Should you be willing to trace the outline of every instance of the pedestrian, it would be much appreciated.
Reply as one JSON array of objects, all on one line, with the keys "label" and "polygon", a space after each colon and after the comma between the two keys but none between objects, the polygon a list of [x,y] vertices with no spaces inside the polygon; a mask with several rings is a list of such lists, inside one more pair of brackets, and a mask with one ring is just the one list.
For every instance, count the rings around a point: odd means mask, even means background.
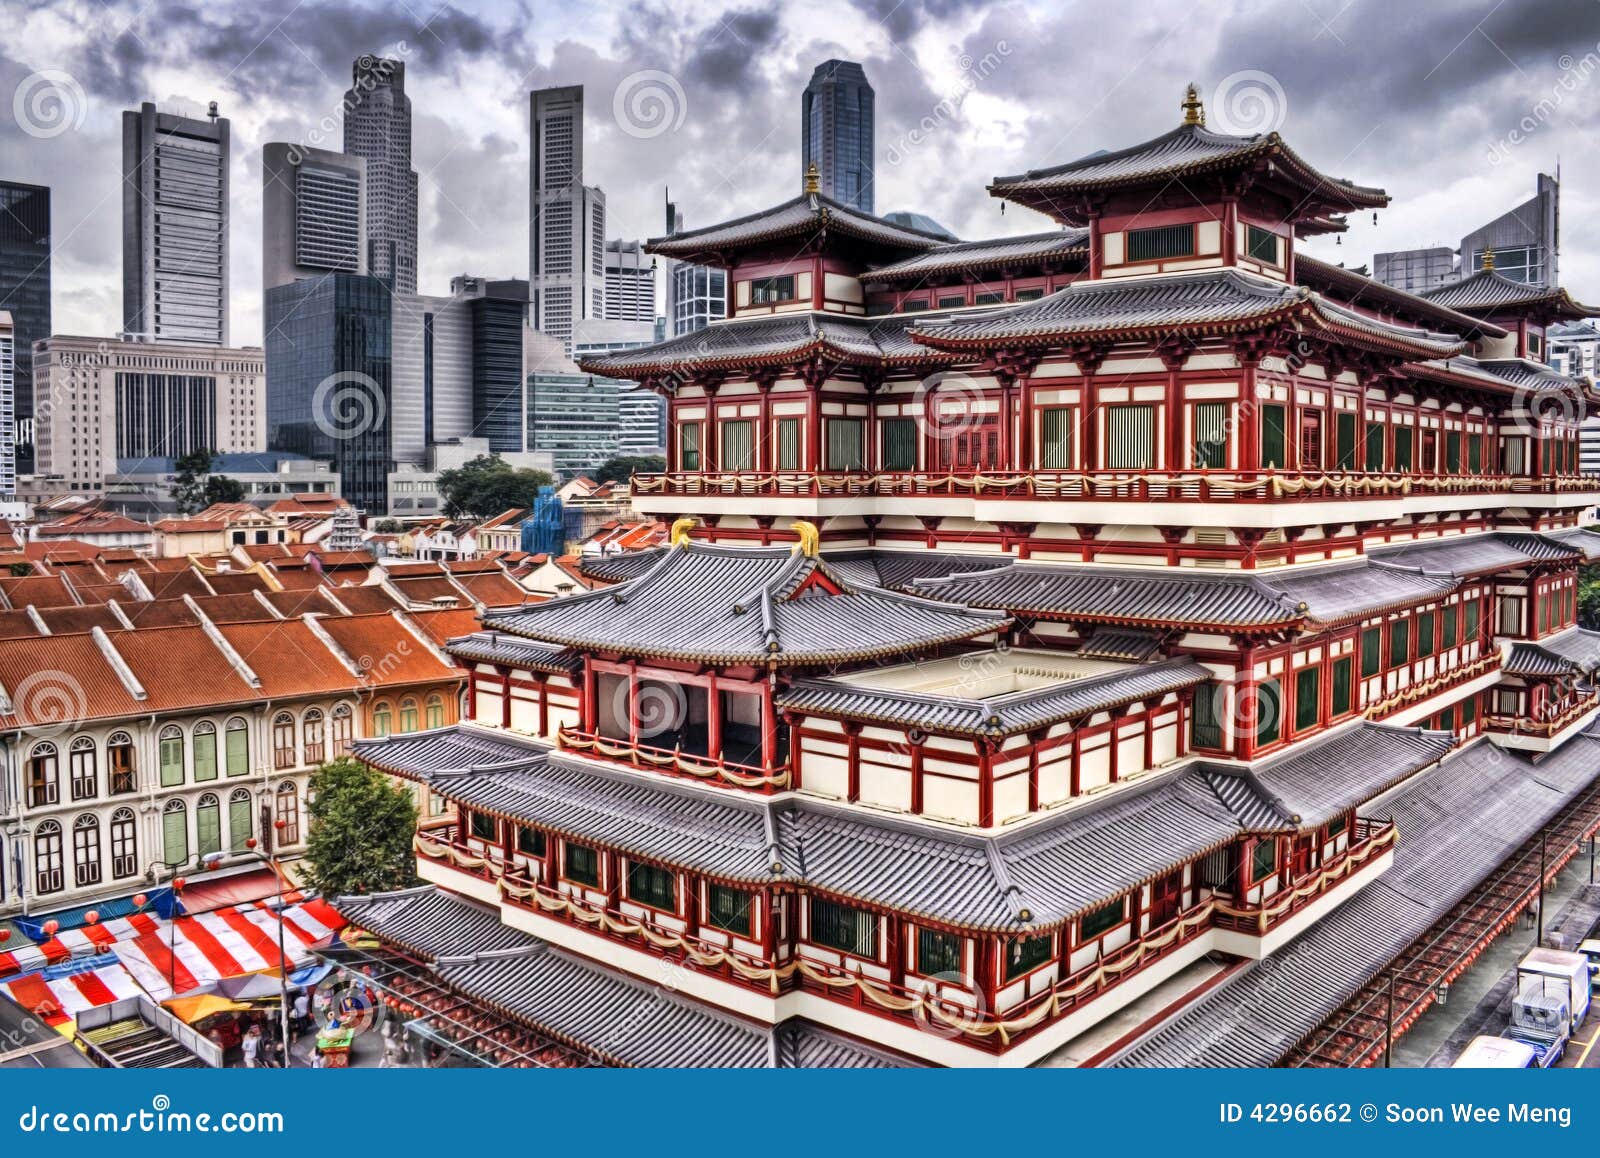
[{"label": "pedestrian", "polygon": [[295,1036],[303,1035],[308,1028],[310,1004],[309,997],[305,990],[301,990],[295,997],[292,1008],[292,1023]]},{"label": "pedestrian", "polygon": [[256,1025],[252,1025],[246,1034],[241,1044],[245,1068],[259,1068],[259,1060],[262,1042],[261,1029]]}]

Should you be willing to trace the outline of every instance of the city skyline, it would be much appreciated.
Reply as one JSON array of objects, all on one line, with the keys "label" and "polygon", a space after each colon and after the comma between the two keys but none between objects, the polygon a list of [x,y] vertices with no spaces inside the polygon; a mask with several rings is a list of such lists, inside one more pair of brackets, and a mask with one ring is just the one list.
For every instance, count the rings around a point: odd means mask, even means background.
[{"label": "city skyline", "polygon": [[[139,23],[159,17],[115,4],[103,28],[84,30],[59,13],[27,13],[0,61],[0,83],[40,120],[3,129],[12,178],[56,188],[57,332],[114,333],[121,318],[114,221],[94,207],[116,194],[116,114],[145,100],[197,117],[216,99],[232,120],[232,342],[260,344],[260,146],[273,139],[337,148],[350,61],[365,52],[403,58],[417,111],[413,161],[419,177],[420,291],[437,293],[462,268],[500,277],[526,277],[527,223],[504,206],[526,202],[528,92],[557,84],[585,84],[591,109],[585,180],[608,189],[608,238],[645,238],[659,233],[659,196],[667,184],[691,222],[722,220],[790,195],[800,144],[794,108],[813,67],[834,55],[862,62],[878,90],[878,211],[923,211],[966,238],[1041,229],[1045,222],[1023,211],[1003,217],[981,182],[1023,164],[1067,160],[1168,121],[1171,90],[1190,78],[1201,82],[1216,116],[1264,115],[1355,178],[1390,188],[1396,207],[1312,248],[1322,258],[1366,264],[1376,251],[1424,246],[1459,237],[1490,208],[1518,204],[1536,172],[1564,163],[1563,282],[1582,292],[1600,282],[1594,221],[1600,166],[1581,150],[1597,102],[1580,99],[1595,38],[1583,35],[1587,6],[1532,24],[1470,4],[1412,14],[1379,43],[1360,35],[1368,5],[1308,10],[1301,28],[1287,32],[1247,9],[1196,30],[1193,14],[1174,6],[1158,32],[1117,32],[1123,52],[1083,53],[1086,8],[1055,16],[1019,7],[898,6],[884,23],[856,7],[830,6],[825,20],[732,10],[680,29],[652,10],[568,14],[513,29],[484,5],[442,8],[430,22],[356,8],[295,14],[279,27],[243,7],[212,11],[181,44],[139,38]],[[1044,57],[1067,52],[1082,68],[1072,93],[1057,85]],[[1266,110],[1218,99],[1226,81],[1266,98]],[[1378,92],[1402,95],[1409,115],[1391,118]],[[59,101],[63,124],[49,122],[49,101],[30,103],[40,92]],[[964,169],[974,181],[940,179]]]}]

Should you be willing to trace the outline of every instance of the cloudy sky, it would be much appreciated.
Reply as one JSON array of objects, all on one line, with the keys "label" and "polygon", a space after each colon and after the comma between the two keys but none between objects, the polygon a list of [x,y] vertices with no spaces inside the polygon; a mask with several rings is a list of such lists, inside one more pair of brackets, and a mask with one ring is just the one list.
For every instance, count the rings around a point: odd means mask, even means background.
[{"label": "cloudy sky", "polygon": [[1600,0],[1142,0],[1138,3],[933,0],[816,0],[779,6],[506,0],[299,1],[15,0],[0,47],[0,176],[54,187],[56,332],[110,334],[120,327],[120,111],[144,100],[198,115],[215,99],[233,126],[233,338],[240,345],[260,342],[261,145],[278,140],[339,147],[338,107],[355,55],[378,52],[406,60],[420,191],[420,290],[443,294],[453,273],[527,276],[528,91],[549,85],[586,85],[588,181],[606,189],[613,237],[658,235],[666,187],[692,226],[761,208],[799,190],[799,95],[815,63],[836,56],[862,61],[877,92],[878,210],[919,209],[966,238],[1039,229],[1045,220],[987,197],[987,179],[1140,141],[1176,125],[1184,83],[1201,84],[1212,127],[1279,129],[1297,150],[1327,171],[1390,190],[1393,207],[1312,251],[1354,265],[1385,249],[1458,242],[1463,233],[1532,195],[1536,173],[1562,167],[1562,281],[1589,301],[1600,295]]}]

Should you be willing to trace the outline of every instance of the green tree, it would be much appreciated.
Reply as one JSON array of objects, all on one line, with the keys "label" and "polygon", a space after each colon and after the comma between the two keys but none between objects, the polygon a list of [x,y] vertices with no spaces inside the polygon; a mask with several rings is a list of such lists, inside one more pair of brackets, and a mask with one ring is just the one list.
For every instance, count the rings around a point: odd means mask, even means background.
[{"label": "green tree", "polygon": [[306,857],[307,883],[327,896],[354,895],[405,888],[417,883],[412,842],[418,816],[411,794],[382,773],[351,757],[342,757],[321,765],[310,777],[308,810],[310,818]]},{"label": "green tree", "polygon": [[657,473],[664,472],[666,468],[665,458],[661,456],[617,456],[604,463],[593,476],[597,483],[616,482],[626,482],[636,473]]},{"label": "green tree", "polygon": [[179,514],[193,514],[206,507],[206,481],[215,457],[209,449],[200,448],[175,460],[176,473],[172,492]]},{"label": "green tree", "polygon": [[513,468],[498,455],[485,455],[470,460],[461,467],[440,472],[437,485],[446,513],[453,518],[488,518],[512,508],[527,508],[533,505],[540,487],[553,484],[553,478],[546,472],[523,468]]},{"label": "green tree", "polygon": [[1600,630],[1600,566],[1580,567],[1577,608],[1577,618],[1579,626],[1589,630]]},{"label": "green tree", "polygon": [[245,491],[243,485],[236,479],[223,475],[209,475],[205,481],[204,491],[205,507],[220,503],[235,503],[245,501]]}]

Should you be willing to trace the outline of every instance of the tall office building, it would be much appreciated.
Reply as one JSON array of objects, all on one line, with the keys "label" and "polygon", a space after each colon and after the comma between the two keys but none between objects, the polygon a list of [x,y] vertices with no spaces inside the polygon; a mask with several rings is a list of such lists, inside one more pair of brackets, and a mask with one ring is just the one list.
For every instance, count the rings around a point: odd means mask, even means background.
[{"label": "tall office building", "polygon": [[[675,337],[700,330],[715,320],[725,317],[727,309],[727,284],[725,271],[714,267],[700,266],[668,258],[665,275],[665,313],[666,333]],[[669,237],[684,228],[682,216],[668,194],[665,204],[665,232]]]},{"label": "tall office building", "polygon": [[361,510],[381,511],[386,507],[388,474],[392,463],[391,426],[396,409],[392,395],[391,290],[384,280],[368,275],[339,272],[315,279],[303,279],[267,290],[265,297],[267,434],[270,448],[331,461],[340,476],[342,495]]},{"label": "tall office building", "polygon": [[1483,268],[1485,250],[1493,250],[1495,273],[1512,280],[1545,287],[1559,286],[1559,177],[1540,173],[1534,197],[1463,236],[1457,251],[1446,247],[1393,251],[1374,255],[1374,277],[1396,288],[1419,292],[1469,277]]},{"label": "tall office building", "polygon": [[1376,280],[1398,289],[1413,293],[1419,293],[1438,288],[1457,279],[1454,250],[1447,246],[1379,253],[1375,255],[1373,274]]},{"label": "tall office building", "polygon": [[34,365],[40,400],[35,419],[37,476],[44,488],[92,494],[104,491],[106,477],[118,473],[118,461],[176,458],[202,448],[221,453],[257,453],[267,446],[262,419],[267,373],[261,348],[206,347],[188,343],[116,341],[84,336],[50,336],[37,346]]},{"label": "tall office building", "polygon": [[657,315],[654,259],[645,252],[641,242],[615,239],[606,243],[605,252],[603,318],[607,320],[654,322]]},{"label": "tall office building", "polygon": [[16,340],[13,320],[10,312],[0,309],[0,498],[11,499],[16,495],[17,476],[14,435],[15,427],[15,370]]},{"label": "tall office building", "polygon": [[263,291],[307,277],[319,277],[331,272],[366,273],[366,246],[365,161],[360,157],[284,143],[268,143],[263,150]]},{"label": "tall office building", "polygon": [[530,279],[534,328],[560,340],[569,350],[575,322],[604,316],[605,240],[605,197],[601,189],[583,184],[583,86],[570,86],[533,91],[530,95]]},{"label": "tall office building", "polygon": [[364,54],[353,65],[353,86],[345,95],[343,153],[366,161],[366,203],[367,273],[388,282],[398,294],[417,292],[418,182],[411,164],[411,105],[404,88],[404,63]]},{"label": "tall office building", "polygon": [[18,473],[32,473],[34,467],[33,430],[34,396],[32,367],[33,343],[51,333],[51,221],[50,190],[46,187],[0,180],[0,309],[12,315],[14,354],[13,374],[15,419],[10,431],[0,431],[0,438],[13,438]]},{"label": "tall office building", "polygon": [[802,178],[814,163],[819,173],[821,192],[838,202],[870,214],[874,209],[874,92],[860,63],[831,59],[817,66],[802,96]]},{"label": "tall office building", "polygon": [[229,195],[230,123],[218,115],[215,101],[206,120],[159,112],[154,104],[145,101],[138,110],[123,112],[123,279],[124,333],[141,339],[227,347],[229,342]]}]

